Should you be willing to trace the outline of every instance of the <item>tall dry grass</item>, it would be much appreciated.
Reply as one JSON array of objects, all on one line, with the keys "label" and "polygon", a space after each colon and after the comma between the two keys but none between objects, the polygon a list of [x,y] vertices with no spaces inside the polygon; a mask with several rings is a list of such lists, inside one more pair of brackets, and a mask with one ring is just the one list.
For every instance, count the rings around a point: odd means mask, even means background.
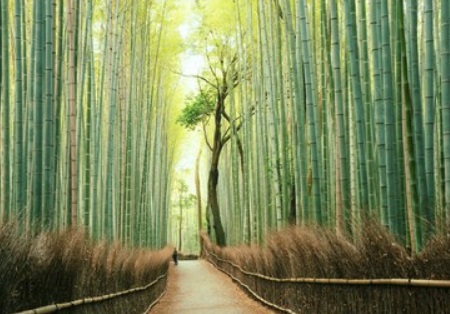
[{"label": "tall dry grass", "polygon": [[[117,243],[109,244],[105,242],[93,244],[81,230],[71,230],[54,233],[44,233],[32,238],[27,238],[14,224],[0,225],[0,313],[10,313],[56,303],[61,303],[78,299],[108,294],[146,285],[167,272],[172,251],[171,247],[158,251],[152,251],[141,249],[128,249]],[[92,305],[85,305],[69,311],[75,313],[141,313],[164,291],[166,280],[161,280],[158,284],[148,290],[117,298],[113,300]]]},{"label": "tall dry grass", "polygon": [[358,313],[362,311],[368,313],[395,313],[399,312],[416,313],[447,311],[450,307],[450,288],[444,289],[365,285],[353,286],[347,285],[285,283],[273,282],[242,273],[235,267],[223,260],[231,261],[247,271],[277,278],[387,279],[392,278],[431,279],[450,280],[450,236],[445,234],[432,238],[421,253],[409,257],[407,250],[379,223],[371,221],[364,224],[355,240],[351,241],[326,229],[299,227],[293,227],[268,235],[264,247],[246,246],[221,248],[212,244],[207,237],[203,235],[203,244],[205,249],[217,255],[219,259],[207,254],[203,255],[245,284],[269,302],[303,313]]}]

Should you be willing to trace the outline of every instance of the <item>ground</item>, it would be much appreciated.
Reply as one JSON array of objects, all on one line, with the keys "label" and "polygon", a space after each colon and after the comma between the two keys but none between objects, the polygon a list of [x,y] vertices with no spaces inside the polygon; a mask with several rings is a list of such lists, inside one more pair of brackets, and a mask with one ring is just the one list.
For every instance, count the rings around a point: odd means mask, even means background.
[{"label": "ground", "polygon": [[205,314],[209,313],[220,314],[241,313],[245,314],[254,313],[275,313],[252,299],[239,288],[229,277],[217,270],[210,264],[202,259],[196,261],[180,261],[178,266],[171,265],[169,272],[169,276],[167,290],[165,295],[161,300],[150,312],[152,314],[171,314],[175,313],[192,314],[196,313]]}]

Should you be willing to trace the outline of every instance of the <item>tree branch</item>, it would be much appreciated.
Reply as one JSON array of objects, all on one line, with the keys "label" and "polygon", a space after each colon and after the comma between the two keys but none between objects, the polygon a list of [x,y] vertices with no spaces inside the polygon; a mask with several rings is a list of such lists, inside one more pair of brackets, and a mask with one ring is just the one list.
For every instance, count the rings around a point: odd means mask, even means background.
[{"label": "tree branch", "polygon": [[212,151],[213,149],[209,141],[206,130],[206,125],[204,121],[202,119],[202,127],[205,140],[206,143],[209,149]]},{"label": "tree branch", "polygon": [[[240,119],[241,119],[245,116],[245,113],[244,113],[237,117],[232,121],[228,114],[227,114],[223,109],[221,113],[224,118],[229,122],[230,126],[225,132],[222,141],[222,145],[224,145],[231,137],[230,130],[232,129],[232,125]],[[239,124],[236,128],[236,132],[237,132],[242,128],[244,120],[241,120]],[[255,106],[252,106],[250,109],[250,115],[253,115],[255,112]]]},{"label": "tree branch", "polygon": [[[243,113],[237,117],[232,121],[228,114],[223,110],[222,111],[222,116],[231,124],[237,121],[245,116],[245,113]],[[253,115],[255,111],[255,107],[253,105],[250,109],[250,115]]]},{"label": "tree branch", "polygon": [[[227,134],[230,132],[231,128],[230,126],[225,133],[222,139],[221,144],[222,146],[226,144],[225,143],[231,139],[232,134]],[[236,132],[237,132],[241,129],[243,125],[243,121],[242,120],[236,128]]]},{"label": "tree branch", "polygon": [[206,43],[205,48],[205,53],[208,63],[208,64],[210,71],[214,77],[216,81],[216,85],[218,89],[219,84],[219,80],[216,71],[213,69],[211,59],[209,55],[207,47],[208,47],[207,42],[207,38],[205,39]]},{"label": "tree branch", "polygon": [[198,79],[203,81],[215,89],[218,90],[218,86],[214,84],[204,77],[200,75],[191,75],[185,74],[181,72],[173,70],[171,71],[174,73],[183,76],[183,77],[194,78]]}]

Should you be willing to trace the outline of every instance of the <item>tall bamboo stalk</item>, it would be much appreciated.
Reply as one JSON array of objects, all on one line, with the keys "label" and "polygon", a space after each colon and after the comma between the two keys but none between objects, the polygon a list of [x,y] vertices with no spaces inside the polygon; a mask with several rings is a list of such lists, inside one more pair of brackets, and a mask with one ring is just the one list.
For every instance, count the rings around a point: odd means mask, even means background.
[{"label": "tall bamboo stalk", "polygon": [[441,99],[442,121],[443,145],[443,154],[445,174],[444,180],[445,188],[445,220],[448,226],[450,223],[450,40],[449,42],[450,34],[450,4],[446,1],[441,1],[441,12],[440,16],[441,20],[440,24],[441,28],[441,82],[441,92],[442,90]]},{"label": "tall bamboo stalk", "polygon": [[435,72],[434,31],[433,19],[434,9],[432,0],[425,0],[424,4],[425,22],[424,20],[425,34],[424,68],[425,74],[423,79],[424,91],[423,93],[425,102],[424,105],[424,112],[425,128],[424,132],[425,136],[424,140],[425,144],[425,165],[427,194],[425,208],[425,216],[427,220],[426,228],[429,232],[434,229],[435,223],[435,183],[434,178],[435,174],[434,169],[434,144],[435,122],[435,88],[434,84]]},{"label": "tall bamboo stalk", "polygon": [[24,97],[23,79],[24,81],[23,59],[22,20],[23,19],[22,14],[23,8],[21,0],[16,0],[14,8],[15,26],[15,44],[16,48],[15,69],[15,83],[16,87],[15,92],[14,138],[15,140],[15,146],[14,150],[15,154],[14,159],[14,203],[13,207],[16,213],[22,215],[22,211],[24,210],[24,196],[23,191],[25,191],[25,167],[24,142],[23,144],[24,136]]},{"label": "tall bamboo stalk", "polygon": [[76,13],[75,8],[75,3],[71,0],[67,0],[66,4],[67,10],[67,17],[68,47],[68,90],[70,137],[70,166],[69,170],[70,176],[70,189],[71,193],[70,197],[71,201],[71,218],[70,223],[73,225],[77,225],[78,197],[78,187],[77,154],[76,118],[77,117],[76,106],[76,74],[75,70],[76,46],[75,48],[76,42],[74,26]]},{"label": "tall bamboo stalk", "polygon": [[9,15],[9,6],[8,1],[3,1],[0,5],[0,9],[1,21],[0,19],[1,31],[0,33],[2,38],[1,42],[0,81],[0,90],[1,96],[0,101],[2,112],[2,123],[1,142],[2,150],[0,184],[1,184],[0,211],[1,215],[0,220],[5,221],[9,220],[12,208],[11,203],[12,198],[10,194],[11,188],[11,160],[10,151],[12,150],[10,136],[11,138],[10,125],[11,112],[10,81],[10,64],[9,41],[9,32],[10,28]]}]

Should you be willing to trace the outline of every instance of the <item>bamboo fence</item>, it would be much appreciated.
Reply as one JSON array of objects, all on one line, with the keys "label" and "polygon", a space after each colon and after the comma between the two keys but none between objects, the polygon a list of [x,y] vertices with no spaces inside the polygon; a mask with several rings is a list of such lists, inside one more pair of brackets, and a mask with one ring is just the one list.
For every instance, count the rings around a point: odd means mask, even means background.
[{"label": "bamboo fence", "polygon": [[[80,306],[85,305],[93,304],[117,298],[123,296],[132,294],[138,292],[144,291],[154,286],[162,279],[167,278],[167,272],[160,276],[150,283],[145,286],[138,287],[114,293],[100,296],[90,297],[85,298],[63,303],[48,305],[33,309],[22,311],[14,314],[43,314],[54,313],[58,311],[72,308]],[[147,309],[145,313],[149,312],[152,307],[158,302],[165,293],[165,288],[160,295]]]},{"label": "bamboo fence", "polygon": [[204,248],[205,258],[218,269],[228,275],[251,295],[262,303],[279,311],[287,313],[309,313],[313,312],[342,313],[355,313],[363,311],[367,313],[446,313],[450,307],[450,280],[437,280],[402,278],[360,279],[328,278],[276,278],[245,270],[234,262],[222,258]]}]

